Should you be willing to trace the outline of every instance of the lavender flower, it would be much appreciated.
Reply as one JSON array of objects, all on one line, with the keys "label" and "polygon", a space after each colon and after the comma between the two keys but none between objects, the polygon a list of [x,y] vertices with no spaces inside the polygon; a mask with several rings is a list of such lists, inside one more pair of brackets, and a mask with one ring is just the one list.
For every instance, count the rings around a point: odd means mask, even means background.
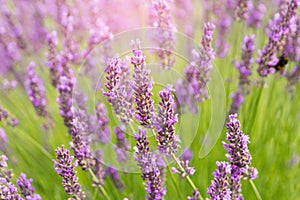
[{"label": "lavender flower", "polygon": [[107,114],[107,112],[103,103],[100,103],[96,105],[96,113],[97,117],[98,125],[100,129],[99,139],[103,144],[107,144],[110,140],[110,132],[108,127],[109,121]]},{"label": "lavender flower", "polygon": [[250,81],[249,77],[251,74],[251,65],[253,62],[253,55],[255,48],[255,35],[250,35],[252,36],[245,36],[242,48],[242,58],[241,56],[242,61],[240,62],[236,61],[235,64],[236,68],[238,69],[240,74],[239,79],[239,84],[243,89],[247,89],[248,86],[249,88]]},{"label": "lavender flower", "polygon": [[44,84],[40,78],[37,75],[35,71],[35,66],[34,62],[31,62],[28,67],[27,70],[27,77],[25,83],[25,84],[29,98],[33,105],[36,111],[37,115],[42,116],[40,117],[45,117],[49,114],[48,113],[46,109],[46,104],[47,102],[45,96],[45,89]]},{"label": "lavender flower", "polygon": [[190,200],[200,200],[200,194],[197,188],[196,190],[194,190],[192,194],[193,196],[192,197],[188,196],[187,199]]},{"label": "lavender flower", "polygon": [[236,20],[238,21],[243,20],[247,20],[248,18],[249,7],[251,2],[250,0],[239,0],[237,3],[237,8],[236,6],[234,15]]},{"label": "lavender flower", "polygon": [[230,191],[228,188],[229,183],[228,177],[230,173],[231,169],[231,166],[226,162],[217,162],[216,164],[218,168],[213,174],[214,176],[214,180],[212,180],[210,187],[209,187],[207,192],[210,196],[211,198],[209,199],[214,200],[221,199],[228,200],[233,198],[230,198]]},{"label": "lavender flower", "polygon": [[0,160],[0,199],[7,199],[18,200],[22,200],[21,196],[18,193],[18,191],[14,184],[11,183],[12,174],[12,170],[8,169],[7,170],[7,165],[6,160],[7,162],[7,158],[5,155],[1,155]]},{"label": "lavender flower", "polygon": [[56,148],[57,160],[53,160],[55,168],[56,173],[57,173],[63,178],[62,182],[64,189],[67,194],[72,196],[72,198],[79,199],[84,199],[85,197],[85,193],[81,190],[81,186],[78,182],[78,178],[74,169],[78,166],[77,161],[73,162],[74,157],[70,155],[70,152],[64,148],[64,146]]},{"label": "lavender flower", "polygon": [[73,115],[71,109],[73,102],[72,96],[72,92],[74,85],[74,81],[66,76],[61,76],[59,80],[59,82],[57,86],[57,90],[58,90],[60,94],[56,101],[59,105],[60,109],[60,114],[63,118],[64,120],[64,124],[68,129],[69,133],[71,132],[71,128],[72,128],[71,124],[73,119]]},{"label": "lavender flower", "polygon": [[108,82],[105,85],[107,89],[107,92],[104,91],[103,94],[108,97],[107,101],[111,104],[113,108],[115,113],[122,123],[127,124],[132,121],[132,113],[133,115],[132,106],[132,88],[131,83],[128,79],[129,75],[130,77],[128,63],[129,61],[127,57],[122,63],[121,60],[117,58],[113,58],[109,64],[106,70],[107,74],[106,78]]},{"label": "lavender flower", "polygon": [[152,88],[153,82],[149,80],[149,76],[150,72],[146,69],[145,56],[143,56],[143,52],[141,49],[140,43],[137,39],[136,43],[132,42],[133,54],[135,55],[131,58],[131,62],[134,66],[134,76],[133,74],[134,82],[134,97],[136,104],[136,118],[140,123],[142,126],[147,127],[152,127],[151,123],[154,113],[154,111],[153,100],[151,99],[152,95]]},{"label": "lavender flower", "polygon": [[157,52],[159,57],[161,61],[161,67],[164,69],[172,69],[174,65],[175,61],[175,59],[173,55],[172,56],[172,51],[174,51],[175,47],[176,40],[175,33],[177,30],[176,26],[173,23],[171,17],[171,6],[172,0],[153,0],[151,1],[152,11],[151,9],[152,14],[151,18],[154,19],[153,26],[158,29],[155,38],[158,44],[158,48]]},{"label": "lavender flower", "polygon": [[57,49],[57,35],[56,31],[51,31],[53,32],[48,33],[46,37],[47,38],[48,46],[48,52],[47,56],[48,60],[47,63],[46,63],[50,70],[50,76],[52,85],[56,88],[58,83],[59,83],[59,78],[60,70],[58,65],[57,54],[56,47]]},{"label": "lavender flower", "polygon": [[136,162],[142,173],[142,178],[145,182],[146,180],[145,186],[146,191],[148,194],[147,199],[162,199],[165,194],[166,194],[166,190],[163,186],[163,183],[161,178],[161,174],[154,156],[150,151],[149,146],[149,141],[148,141],[146,136],[147,132],[145,129],[139,128],[139,133],[134,136],[135,139],[137,144],[136,143],[135,150],[135,158]]},{"label": "lavender flower", "polygon": [[189,107],[191,112],[196,113],[197,111],[197,103],[206,100],[208,96],[206,88],[207,84],[210,79],[210,74],[215,53],[211,47],[212,37],[213,32],[215,25],[211,23],[204,24],[204,33],[202,37],[201,46],[197,49],[193,49],[192,53],[193,59],[188,66],[184,69],[185,75],[185,80],[179,80],[176,85],[176,93],[178,94],[179,104],[187,104]]},{"label": "lavender flower", "polygon": [[122,127],[115,127],[114,131],[116,135],[117,143],[116,145],[117,159],[120,162],[126,162],[128,159],[128,151],[130,150],[130,146],[126,138],[125,137],[124,132],[124,128]]},{"label": "lavender flower", "polygon": [[27,179],[25,174],[23,173],[21,173],[21,174],[17,180],[17,184],[20,189],[22,196],[26,199],[37,200],[41,200],[41,199],[40,195],[33,193],[35,192],[35,188],[32,187],[32,179]]},{"label": "lavender flower", "polygon": [[228,152],[226,156],[231,167],[230,185],[230,189],[231,193],[230,194],[231,198],[236,199],[242,199],[241,188],[241,178],[250,179],[255,179],[257,176],[257,170],[254,168],[250,168],[252,158],[248,148],[249,138],[248,136],[243,134],[243,133],[240,129],[240,122],[236,118],[237,114],[229,115],[229,123],[226,124],[227,130],[228,128],[227,139],[228,143],[223,142],[224,148]]},{"label": "lavender flower", "polygon": [[120,178],[118,171],[115,168],[111,167],[107,167],[106,174],[107,172],[107,175],[111,177],[113,183],[117,189],[122,190],[124,189],[124,185]]},{"label": "lavender flower", "polygon": [[71,149],[74,151],[75,157],[78,161],[78,163],[82,169],[82,170],[86,171],[95,165],[95,160],[90,150],[91,137],[89,134],[89,130],[88,125],[87,118],[84,112],[80,110],[75,110],[75,108],[72,108],[73,115],[74,117],[72,123],[72,138]]},{"label": "lavender flower", "polygon": [[18,125],[18,120],[15,118],[11,117],[9,113],[4,109],[3,109],[0,104],[0,121],[4,121],[9,125],[13,127],[16,127],[14,126]]},{"label": "lavender flower", "polygon": [[292,31],[290,35],[287,39],[287,41],[283,51],[285,55],[289,57],[290,60],[296,62],[300,62],[300,25],[300,16],[297,16],[293,25],[293,29],[296,29]]},{"label": "lavender flower", "polygon": [[239,90],[231,94],[232,101],[233,101],[231,105],[229,113],[232,114],[237,113],[240,107],[244,101],[244,92]]},{"label": "lavender flower", "polygon": [[250,84],[250,78],[249,78],[251,74],[251,65],[253,61],[253,58],[252,58],[255,47],[254,43],[255,41],[255,35],[250,35],[252,36],[245,36],[242,48],[243,52],[242,53],[242,60],[241,62],[237,61],[235,61],[235,65],[239,72],[239,85],[237,91],[232,94],[231,97],[233,101],[231,105],[230,112],[231,113],[237,113],[239,109],[239,108],[244,101],[244,96],[249,94]]},{"label": "lavender flower", "polygon": [[290,0],[287,4],[286,9],[282,9],[286,7],[282,5],[280,12],[275,14],[273,21],[269,23],[269,30],[267,30],[267,34],[269,38],[267,45],[263,49],[258,52],[258,57],[257,62],[259,66],[257,70],[261,77],[266,77],[267,75],[275,72],[274,66],[277,64],[278,60],[276,54],[285,46],[287,37],[292,33],[291,29],[293,24],[294,16],[296,15],[296,11],[298,7],[298,2],[295,0]]},{"label": "lavender flower", "polygon": [[184,160],[186,161],[180,161],[180,163],[183,168],[184,169],[172,167],[171,170],[174,175],[176,173],[179,174],[184,178],[184,177],[193,175],[195,172],[195,171],[194,167],[191,167],[189,166],[190,162],[189,160]]},{"label": "lavender flower", "polygon": [[263,19],[265,15],[266,11],[266,6],[261,2],[255,2],[255,4],[254,5],[251,1],[249,7],[249,16],[247,20],[247,22],[250,27],[259,28],[261,27]]},{"label": "lavender flower", "polygon": [[174,96],[170,92],[174,91],[171,85],[167,85],[164,90],[159,93],[160,99],[161,97],[161,101],[159,104],[159,109],[158,107],[159,112],[157,117],[155,120],[154,125],[155,129],[158,134],[156,137],[157,142],[159,151],[164,154],[168,156],[172,154],[177,152],[178,150],[179,145],[178,144],[180,141],[177,137],[175,133],[174,126],[174,124],[178,122],[177,114],[175,114],[174,107],[175,102],[174,101]]},{"label": "lavender flower", "polygon": [[92,170],[96,178],[97,179],[93,179],[93,187],[102,187],[104,183],[104,179],[106,174],[105,171],[104,167],[101,161],[102,157],[102,152],[99,150],[94,153],[95,163],[94,168],[92,168]]}]

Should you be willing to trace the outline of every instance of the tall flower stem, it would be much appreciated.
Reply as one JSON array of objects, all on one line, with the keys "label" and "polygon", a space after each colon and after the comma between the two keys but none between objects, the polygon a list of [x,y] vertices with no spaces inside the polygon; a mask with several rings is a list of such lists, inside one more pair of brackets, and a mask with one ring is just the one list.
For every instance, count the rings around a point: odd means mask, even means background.
[{"label": "tall flower stem", "polygon": [[[101,191],[107,200],[111,200],[106,191],[104,187],[102,186],[98,186],[98,187]],[[90,167],[88,170],[92,177],[95,182],[99,182],[99,181],[91,169]]]},{"label": "tall flower stem", "polygon": [[254,182],[252,181],[254,180],[250,180],[250,184],[255,194],[257,199],[260,200],[262,200],[262,198]]}]

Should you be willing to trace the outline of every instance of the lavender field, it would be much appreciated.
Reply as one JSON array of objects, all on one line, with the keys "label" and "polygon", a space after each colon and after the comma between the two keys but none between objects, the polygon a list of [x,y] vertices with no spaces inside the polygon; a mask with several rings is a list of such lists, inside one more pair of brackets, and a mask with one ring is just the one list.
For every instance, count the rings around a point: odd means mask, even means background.
[{"label": "lavender field", "polygon": [[164,199],[169,200],[186,199],[191,200],[300,199],[300,89],[299,85],[300,71],[300,0],[218,0],[214,1],[202,0],[106,0],[0,0],[0,200],[76,199],[134,200],[138,199],[157,200]]}]

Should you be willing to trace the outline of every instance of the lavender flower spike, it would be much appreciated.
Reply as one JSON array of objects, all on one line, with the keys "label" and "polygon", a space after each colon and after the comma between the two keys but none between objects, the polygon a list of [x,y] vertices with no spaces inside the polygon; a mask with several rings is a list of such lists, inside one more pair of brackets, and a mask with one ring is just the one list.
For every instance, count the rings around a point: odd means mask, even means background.
[{"label": "lavender flower spike", "polygon": [[164,90],[159,93],[161,100],[158,107],[159,111],[157,118],[155,120],[154,125],[155,129],[158,134],[156,137],[157,142],[159,151],[167,156],[169,156],[172,154],[177,152],[179,146],[178,143],[180,142],[175,133],[174,124],[178,122],[178,118],[176,113],[175,115],[174,107],[175,107],[174,95],[171,94],[172,91],[174,91],[171,85],[167,85]]},{"label": "lavender flower spike", "polygon": [[74,169],[77,167],[77,161],[73,162],[74,157],[70,155],[70,151],[66,150],[63,145],[62,147],[58,147],[56,150],[57,157],[57,161],[53,160],[55,168],[56,173],[57,173],[63,178],[62,182],[65,192],[69,195],[76,199],[84,199],[85,197],[85,193],[81,190],[81,186],[78,182],[78,178]]},{"label": "lavender flower spike", "polygon": [[134,66],[134,76],[133,74],[134,82],[134,97],[136,104],[136,118],[140,123],[142,126],[147,127],[152,127],[152,121],[151,123],[154,113],[154,111],[153,100],[151,99],[152,95],[152,81],[149,80],[149,76],[150,72],[146,69],[145,56],[143,55],[143,51],[141,50],[140,41],[137,40],[136,43],[132,42],[133,54],[135,55],[131,58],[131,62]]},{"label": "lavender flower spike", "polygon": [[291,0],[286,2],[286,6],[282,5],[280,12],[275,14],[273,21],[269,23],[269,30],[267,30],[267,34],[269,38],[269,40],[267,44],[262,50],[258,52],[258,57],[257,62],[259,66],[257,70],[261,77],[266,77],[267,75],[275,72],[274,66],[277,64],[278,60],[276,56],[277,53],[284,48],[287,39],[291,34],[295,15],[299,4],[297,0]]},{"label": "lavender flower spike", "polygon": [[108,127],[109,121],[107,114],[107,112],[103,103],[100,103],[96,105],[96,110],[95,110],[97,118],[99,129],[100,127],[100,133],[97,139],[101,139],[100,140],[103,144],[107,144],[110,140],[110,132]]},{"label": "lavender flower spike", "polygon": [[117,143],[115,149],[116,149],[117,157],[118,162],[126,162],[128,159],[128,152],[130,149],[131,148],[130,145],[125,137],[123,127],[115,127],[114,131],[116,135]]},{"label": "lavender flower spike", "polygon": [[46,109],[46,105],[45,90],[44,84],[40,78],[37,75],[35,71],[35,66],[34,62],[31,62],[28,67],[27,70],[27,75],[26,79],[25,84],[29,98],[33,105],[36,111],[37,115],[38,115],[42,117],[46,117],[48,114]]},{"label": "lavender flower spike", "polygon": [[32,179],[27,179],[25,174],[23,173],[21,173],[21,174],[17,180],[17,184],[20,189],[22,195],[25,199],[36,200],[41,200],[41,199],[40,195],[33,193],[35,192],[35,188],[32,187]]},{"label": "lavender flower spike", "polygon": [[5,155],[1,155],[0,158],[0,199],[7,199],[18,200],[22,200],[21,196],[18,193],[18,191],[14,184],[11,183],[12,174],[12,170],[8,169],[7,170],[7,165],[6,160],[7,162],[7,158]]},{"label": "lavender flower spike", "polygon": [[248,18],[249,7],[251,2],[250,0],[241,0],[237,1],[237,8],[236,6],[234,15],[236,20],[238,21],[243,20],[247,20]]},{"label": "lavender flower spike", "polygon": [[229,116],[229,123],[226,124],[227,130],[228,128],[227,139],[228,143],[223,142],[224,148],[228,152],[226,156],[231,167],[230,186],[230,191],[231,199],[242,199],[241,188],[241,178],[248,179],[253,179],[257,178],[257,170],[250,167],[252,157],[251,156],[248,148],[249,138],[248,136],[243,134],[243,133],[240,129],[240,122],[236,118],[237,114],[233,114]]},{"label": "lavender flower spike", "polygon": [[82,170],[86,171],[95,165],[95,160],[90,150],[91,136],[89,133],[87,118],[85,114],[82,110],[76,110],[73,106],[72,108],[72,112],[74,116],[74,118],[72,122],[72,138],[71,149],[74,151],[75,157],[78,161],[78,163],[82,169]]},{"label": "lavender flower spike", "polygon": [[140,169],[142,173],[142,179],[147,182],[145,184],[146,188],[145,188],[148,195],[145,199],[150,200],[154,199],[157,200],[161,200],[166,193],[166,189],[163,187],[164,185],[163,181],[161,177],[161,173],[158,167],[157,161],[154,156],[152,152],[150,152],[149,145],[149,141],[148,141],[146,136],[147,132],[145,129],[139,128],[139,133],[134,136],[135,139],[137,144],[136,143],[135,150],[135,159],[137,162],[137,164]]},{"label": "lavender flower spike", "polygon": [[0,121],[4,121],[9,125],[13,127],[15,127],[19,123],[17,119],[10,116],[10,114],[5,109],[4,110],[0,104]]},{"label": "lavender flower spike", "polygon": [[55,31],[53,31],[47,34],[48,50],[49,51],[47,55],[48,60],[47,63],[46,63],[50,70],[50,74],[51,80],[52,85],[56,88],[59,81],[59,70],[57,58],[57,49],[56,51],[57,43],[57,32]]},{"label": "lavender flower spike", "polygon": [[218,199],[230,200],[230,191],[228,188],[229,182],[228,178],[231,169],[229,164],[226,162],[217,162],[216,164],[218,168],[213,174],[214,176],[214,180],[212,180],[210,187],[209,187],[207,192],[210,196],[211,198],[209,199],[214,200],[220,200]]},{"label": "lavender flower spike", "polygon": [[175,57],[172,54],[172,50],[173,52],[175,48],[176,38],[175,33],[177,30],[176,26],[173,23],[171,17],[171,6],[172,0],[151,0],[152,8],[151,13],[152,11],[153,16],[150,17],[154,19],[154,20],[153,24],[154,28],[158,28],[156,33],[155,38],[158,44],[158,48],[157,52],[159,57],[161,61],[161,67],[164,69],[172,69],[174,65],[175,61]]}]

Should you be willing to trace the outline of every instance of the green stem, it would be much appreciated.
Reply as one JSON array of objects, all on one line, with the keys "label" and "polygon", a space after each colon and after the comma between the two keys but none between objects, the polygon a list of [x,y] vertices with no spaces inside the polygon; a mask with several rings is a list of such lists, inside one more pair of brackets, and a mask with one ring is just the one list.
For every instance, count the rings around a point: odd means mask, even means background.
[{"label": "green stem", "polygon": [[[107,200],[111,200],[103,186],[99,185],[99,187],[101,191],[106,198]],[[99,181],[91,169],[89,169],[89,173],[91,174],[93,180],[98,183]]]},{"label": "green stem", "polygon": [[250,180],[250,183],[253,190],[255,194],[257,199],[260,200],[262,200],[262,198],[254,182],[252,181],[254,180]]},{"label": "green stem", "polygon": [[[182,166],[180,162],[176,157],[174,153],[172,153],[172,156],[175,161],[179,167],[181,171],[185,172],[187,174],[185,170]],[[198,189],[197,188],[189,176],[186,176],[186,178],[189,183],[193,189],[194,191]],[[199,191],[198,190],[199,194],[200,200],[204,200],[204,199]]]}]

